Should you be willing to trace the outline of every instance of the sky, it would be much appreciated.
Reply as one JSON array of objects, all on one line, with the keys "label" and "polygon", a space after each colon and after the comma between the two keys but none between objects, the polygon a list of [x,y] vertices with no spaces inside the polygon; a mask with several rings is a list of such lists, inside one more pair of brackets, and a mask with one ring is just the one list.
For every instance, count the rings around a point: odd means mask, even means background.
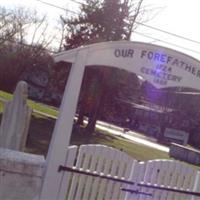
[{"label": "sky", "polygon": [[[152,9],[153,11],[148,11],[144,17],[142,23],[148,26],[138,25],[135,33],[133,33],[131,40],[136,41],[146,42],[163,46],[171,48],[177,50],[200,60],[200,27],[198,21],[200,18],[200,0],[191,0],[187,1],[183,0],[144,0],[143,6],[148,10]],[[21,6],[32,9],[36,9],[39,13],[48,15],[51,26],[52,24],[52,29],[58,23],[58,19],[60,15],[66,16],[66,12],[63,8],[77,12],[79,9],[79,5],[72,0],[41,0],[55,5],[61,8],[57,8],[44,4],[37,0],[0,0],[0,5],[10,8],[10,7]],[[166,33],[167,32],[181,36],[181,37],[175,37],[171,35]],[[161,30],[163,31],[159,31],[155,30],[155,28]],[[76,0],[80,2],[83,2],[83,0]],[[180,38],[183,37],[188,39]],[[193,42],[188,40],[193,40]],[[67,13],[70,15],[70,12]]]}]

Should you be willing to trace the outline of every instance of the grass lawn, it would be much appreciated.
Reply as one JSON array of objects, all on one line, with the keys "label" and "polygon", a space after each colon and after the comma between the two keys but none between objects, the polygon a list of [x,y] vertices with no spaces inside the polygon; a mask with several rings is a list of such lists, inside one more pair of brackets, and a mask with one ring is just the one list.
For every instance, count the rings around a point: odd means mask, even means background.
[{"label": "grass lawn", "polygon": [[127,139],[125,139],[119,136],[113,135],[109,133],[103,133],[99,131],[96,131],[94,135],[95,136],[89,137],[91,138],[85,137],[83,134],[81,140],[79,138],[81,137],[79,136],[72,136],[72,144],[78,144],[79,142],[79,140],[83,143],[88,144],[88,143],[93,144],[103,144],[112,147],[116,148],[125,152],[132,156],[135,159],[142,161],[154,159],[158,159],[162,158],[169,159],[169,157],[167,153],[162,151],[157,150],[131,141]]},{"label": "grass lawn", "polygon": [[[129,140],[108,133],[104,131],[98,130],[91,136],[83,134],[72,133],[71,144],[81,145],[79,144],[103,144],[109,146],[114,147],[126,152],[134,158],[138,160],[146,160],[164,158],[169,158],[168,154],[162,151],[157,150],[143,145],[132,142]],[[44,112],[49,115],[57,116],[58,112],[57,110],[53,108],[39,103],[35,103],[34,101],[28,101],[29,106],[35,111],[39,111],[33,113],[32,116],[29,131],[27,143],[25,151],[27,152],[46,155],[53,130],[55,123],[55,119],[42,115],[37,112]],[[0,97],[7,100],[11,99],[13,97],[10,94],[0,91]],[[2,111],[2,103],[0,103],[0,111]]]},{"label": "grass lawn", "polygon": [[[126,152],[134,158],[138,160],[146,160],[163,158],[170,159],[167,153],[142,145],[135,143],[121,137],[113,135],[104,131],[96,130],[92,137],[82,133],[77,134],[73,132],[70,143],[75,145],[88,144],[102,144],[113,147],[117,148]],[[26,151],[32,153],[38,154],[42,154],[46,155],[49,144],[55,123],[55,120],[51,118],[36,114],[33,114],[32,117],[30,126],[29,131],[29,135],[27,143]]]},{"label": "grass lawn", "polygon": [[[28,105],[35,111],[39,112],[43,112],[47,114],[47,115],[58,116],[58,110],[55,109],[55,108],[39,103],[36,102],[31,100],[28,100]],[[6,92],[2,91],[0,91],[0,101],[1,103],[1,99],[7,100],[11,100],[12,99],[12,95]],[[0,111],[2,111],[2,105],[0,102]]]}]

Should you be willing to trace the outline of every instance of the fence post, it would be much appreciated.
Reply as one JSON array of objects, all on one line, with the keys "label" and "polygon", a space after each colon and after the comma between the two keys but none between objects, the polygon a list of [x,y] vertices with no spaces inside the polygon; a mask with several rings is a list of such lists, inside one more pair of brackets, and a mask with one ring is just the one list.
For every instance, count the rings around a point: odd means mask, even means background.
[{"label": "fence post", "polygon": [[83,51],[80,50],[76,52],[76,59],[71,68],[70,74],[67,85],[66,84],[63,100],[61,105],[60,110],[59,116],[56,122],[50,145],[48,152],[46,164],[46,171],[44,177],[43,184],[40,196],[40,200],[47,200],[51,199],[58,200],[59,193],[59,189],[62,179],[62,173],[59,173],[58,170],[59,165],[64,165],[65,160],[67,152],[67,150],[70,140],[73,123],[80,89],[84,72],[87,53],[88,49],[83,49]]}]

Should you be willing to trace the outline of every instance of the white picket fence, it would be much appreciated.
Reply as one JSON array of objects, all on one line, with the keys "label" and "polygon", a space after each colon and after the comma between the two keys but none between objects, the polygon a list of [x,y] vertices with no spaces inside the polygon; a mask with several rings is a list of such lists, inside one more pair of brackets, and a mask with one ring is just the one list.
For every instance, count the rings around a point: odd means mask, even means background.
[{"label": "white picket fence", "polygon": [[[168,160],[153,160],[141,163],[138,163],[137,167],[133,169],[132,180],[142,185],[150,185],[163,187],[168,188],[172,188],[190,192],[199,192],[200,187],[199,178],[199,172],[193,169],[189,166],[185,164],[178,161]],[[178,193],[179,192],[172,192],[164,190],[148,188],[140,186],[133,186],[132,188],[140,191],[141,193],[152,194],[152,197],[146,195],[128,194],[126,199],[143,200],[150,200],[154,199],[159,200],[195,200],[200,199],[200,197],[195,197],[191,195]]]},{"label": "white picket fence", "polygon": [[[102,145],[81,145],[79,149],[77,146],[70,146],[68,149],[68,153],[66,161],[64,165],[72,169],[72,171],[64,171],[61,166],[61,173],[63,173],[62,182],[60,189],[60,195],[58,199],[76,200],[95,199],[100,200],[104,199],[106,200],[111,199],[116,200],[118,199],[127,200],[198,200],[200,197],[163,190],[144,187],[143,186],[148,184],[161,187],[178,189],[186,191],[196,192],[200,191],[200,176],[198,171],[193,169],[188,165],[177,161],[167,160],[155,160],[144,162],[138,162],[125,153],[116,149]],[[122,182],[115,181],[109,179],[119,179],[129,181],[136,184],[129,184]],[[131,193],[123,190],[132,190],[136,192]]]}]

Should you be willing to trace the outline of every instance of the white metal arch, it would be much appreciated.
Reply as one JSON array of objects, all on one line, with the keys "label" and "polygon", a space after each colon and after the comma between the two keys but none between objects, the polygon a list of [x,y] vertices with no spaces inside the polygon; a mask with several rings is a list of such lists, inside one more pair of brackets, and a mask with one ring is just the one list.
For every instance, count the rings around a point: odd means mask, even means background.
[{"label": "white metal arch", "polygon": [[58,173],[58,166],[64,164],[66,157],[66,150],[69,144],[73,123],[73,119],[75,114],[79,93],[84,72],[85,66],[90,65],[97,65],[112,66],[130,71],[142,76],[158,88],[171,87],[175,86],[178,87],[180,86],[200,89],[200,62],[197,60],[189,56],[171,49],[155,45],[138,42],[118,41],[120,42],[108,42],[95,44],[67,51],[54,55],[55,62],[62,61],[71,62],[72,66],[69,78],[65,90],[60,110],[59,117],[56,123],[47,156],[45,175],[41,192],[40,199],[44,200],[55,199],[63,199],[60,195],[60,190],[62,182],[62,173]]}]

